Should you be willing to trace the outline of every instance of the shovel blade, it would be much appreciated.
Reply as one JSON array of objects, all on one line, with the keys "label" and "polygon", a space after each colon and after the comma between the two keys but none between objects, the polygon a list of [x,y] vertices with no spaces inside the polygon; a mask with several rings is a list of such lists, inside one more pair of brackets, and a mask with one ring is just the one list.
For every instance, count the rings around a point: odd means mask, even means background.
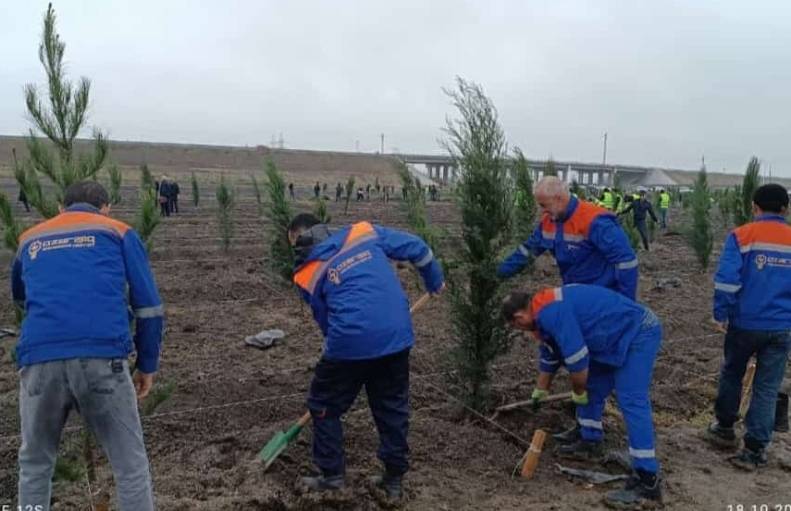
[{"label": "shovel blade", "polygon": [[274,436],[262,449],[259,454],[259,458],[268,465],[272,461],[284,450],[288,443],[288,439],[286,433],[281,431],[274,435]]}]

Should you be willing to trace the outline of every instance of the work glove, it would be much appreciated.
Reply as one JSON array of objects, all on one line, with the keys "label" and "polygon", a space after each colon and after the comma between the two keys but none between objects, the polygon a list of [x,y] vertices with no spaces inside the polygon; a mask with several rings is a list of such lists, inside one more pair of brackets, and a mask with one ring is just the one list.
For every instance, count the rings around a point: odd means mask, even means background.
[{"label": "work glove", "polygon": [[587,391],[583,391],[581,394],[577,394],[572,390],[572,401],[577,405],[583,406],[588,404],[589,400]]},{"label": "work glove", "polygon": [[531,401],[530,405],[533,412],[538,411],[540,407],[542,402],[546,399],[548,395],[548,391],[536,388],[532,392],[530,401]]}]

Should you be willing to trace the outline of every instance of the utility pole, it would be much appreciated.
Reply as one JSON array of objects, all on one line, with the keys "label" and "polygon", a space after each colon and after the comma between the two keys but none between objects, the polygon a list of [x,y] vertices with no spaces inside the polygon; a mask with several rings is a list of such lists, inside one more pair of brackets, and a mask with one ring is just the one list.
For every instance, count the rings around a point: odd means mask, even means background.
[{"label": "utility pole", "polygon": [[603,136],[603,166],[606,166],[607,148],[607,139],[608,135],[606,131]]},{"label": "utility pole", "polygon": [[380,154],[384,154],[384,133],[383,133],[380,135],[381,139],[380,150]]}]

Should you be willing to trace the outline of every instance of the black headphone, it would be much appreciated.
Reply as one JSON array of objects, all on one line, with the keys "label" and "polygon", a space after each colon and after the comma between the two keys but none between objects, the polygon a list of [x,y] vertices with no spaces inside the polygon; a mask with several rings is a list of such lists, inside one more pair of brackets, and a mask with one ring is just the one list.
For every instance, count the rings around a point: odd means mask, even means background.
[{"label": "black headphone", "polygon": [[297,239],[294,246],[295,260],[297,266],[301,265],[309,256],[313,248],[325,240],[333,234],[326,224],[317,224],[300,234]]}]

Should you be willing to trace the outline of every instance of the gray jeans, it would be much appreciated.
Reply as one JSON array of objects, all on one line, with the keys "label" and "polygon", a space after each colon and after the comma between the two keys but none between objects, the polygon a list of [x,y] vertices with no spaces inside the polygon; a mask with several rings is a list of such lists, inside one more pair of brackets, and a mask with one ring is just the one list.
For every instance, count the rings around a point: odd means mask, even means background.
[{"label": "gray jeans", "polygon": [[123,359],[74,359],[30,365],[22,368],[19,402],[21,421],[22,442],[19,452],[19,506],[45,510],[50,509],[51,481],[62,431],[70,411],[74,409],[80,414],[106,453],[115,477],[119,506],[122,511],[153,511],[154,505],[151,479],[134,389],[127,361]]}]

